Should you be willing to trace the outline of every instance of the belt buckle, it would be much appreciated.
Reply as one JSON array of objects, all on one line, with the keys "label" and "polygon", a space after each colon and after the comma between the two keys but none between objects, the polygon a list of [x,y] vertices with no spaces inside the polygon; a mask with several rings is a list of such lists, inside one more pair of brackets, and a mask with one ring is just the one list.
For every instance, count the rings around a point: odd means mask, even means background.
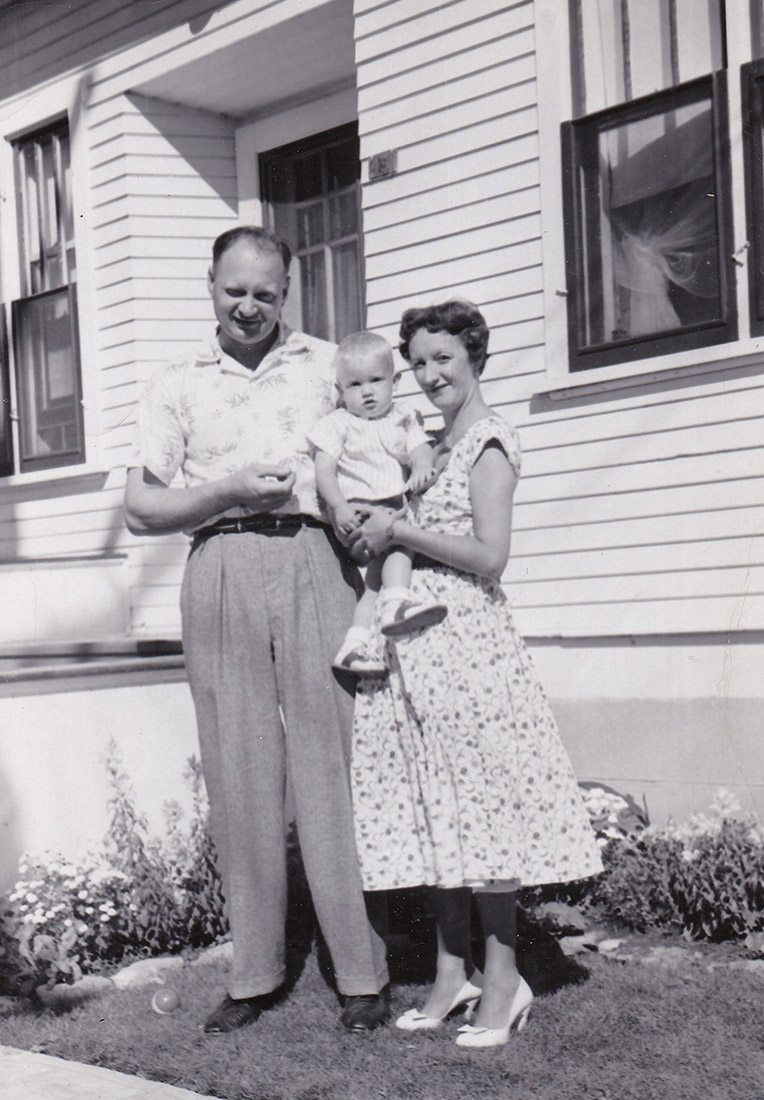
[{"label": "belt buckle", "polygon": [[278,531],[289,527],[300,526],[299,516],[291,515],[278,514],[273,516],[275,530]]}]

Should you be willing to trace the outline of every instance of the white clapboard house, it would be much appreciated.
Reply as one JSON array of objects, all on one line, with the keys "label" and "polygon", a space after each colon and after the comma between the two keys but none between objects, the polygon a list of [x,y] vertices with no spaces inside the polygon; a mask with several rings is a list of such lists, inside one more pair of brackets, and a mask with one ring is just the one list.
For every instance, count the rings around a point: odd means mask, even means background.
[{"label": "white clapboard house", "polygon": [[519,428],[525,458],[506,585],[552,700],[578,773],[644,799],[654,821],[702,810],[720,785],[734,790],[745,810],[764,807],[764,449],[764,18],[760,0],[79,0],[0,4],[0,392],[0,786],[6,859],[26,847],[78,851],[103,831],[103,754],[114,737],[143,807],[156,818],[163,798],[177,795],[196,736],[179,641],[178,589],[189,541],[181,536],[137,540],[124,530],[121,502],[138,392],[156,366],[210,337],[214,321],[205,283],[211,239],[235,223],[268,224],[289,237],[297,249],[288,320],[330,340],[365,325],[395,341],[401,309],[459,294],[482,305],[492,328],[488,397]]}]

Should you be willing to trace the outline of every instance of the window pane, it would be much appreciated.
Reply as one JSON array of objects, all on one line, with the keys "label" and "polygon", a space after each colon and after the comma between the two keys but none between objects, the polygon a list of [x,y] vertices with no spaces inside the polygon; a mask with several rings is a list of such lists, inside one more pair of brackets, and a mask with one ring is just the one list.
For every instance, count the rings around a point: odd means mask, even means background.
[{"label": "window pane", "polygon": [[346,187],[356,182],[358,178],[359,150],[357,137],[353,137],[331,146],[327,149],[327,164],[328,172],[327,189],[331,191]]},{"label": "window pane", "polygon": [[0,309],[0,459],[0,476],[6,476],[13,473],[13,452],[12,431],[10,415],[11,406],[7,334],[5,328],[5,310]]},{"label": "window pane", "polygon": [[575,95],[574,112],[576,116],[590,113],[681,84],[724,67],[722,0],[570,0]]},{"label": "window pane", "polygon": [[323,191],[322,154],[318,151],[310,155],[297,158],[294,163],[295,183],[295,197],[298,202],[320,195]]},{"label": "window pane", "polygon": [[22,285],[25,293],[33,294],[65,285],[74,278],[74,236],[71,191],[69,136],[64,130],[57,130],[19,143],[17,160],[19,179],[19,192],[22,198]]},{"label": "window pane", "polygon": [[274,159],[267,162],[263,189],[272,203],[294,203],[295,187],[295,176],[291,162],[279,159]]},{"label": "window pane", "polygon": [[37,145],[31,142],[22,152],[20,160],[22,183],[20,190],[23,199],[24,215],[22,226],[22,238],[24,243],[25,269],[22,273],[24,288],[28,293],[36,293],[43,289],[42,248],[40,238],[40,202],[38,190],[37,167]]},{"label": "window pane", "polygon": [[69,291],[65,289],[15,303],[14,314],[17,384],[20,418],[19,423],[22,466],[51,465],[50,460],[70,456],[71,460],[80,458],[82,450],[82,416],[79,385],[79,373]]},{"label": "window pane", "polygon": [[352,189],[341,192],[332,196],[329,201],[330,221],[330,227],[331,237],[335,239],[356,234],[358,230],[358,200],[357,189],[355,184]]},{"label": "window pane", "polygon": [[751,331],[753,335],[761,335],[764,331],[764,63],[760,60],[743,66],[744,82],[744,107],[750,120],[744,145],[747,191],[748,200],[746,210],[747,231],[750,250],[747,262],[749,277],[749,299],[751,311]]},{"label": "window pane", "polygon": [[711,101],[704,101],[589,134],[590,146],[582,167],[581,187],[585,205],[582,237],[585,249],[583,272],[585,283],[585,347],[669,332],[722,319]]},{"label": "window pane", "polygon": [[322,339],[330,339],[327,317],[327,289],[324,250],[300,257],[300,265],[303,323],[307,332]]},{"label": "window pane", "polygon": [[298,223],[297,246],[298,250],[310,248],[325,241],[323,203],[319,201],[298,208]]},{"label": "window pane", "polygon": [[749,0],[750,6],[750,20],[751,32],[752,54],[753,59],[761,59],[764,55],[764,0]]},{"label": "window pane", "polygon": [[[289,320],[311,334],[331,340],[363,326],[363,309],[360,174],[357,127],[351,124],[264,154],[261,158],[262,193],[269,225],[293,245],[299,272],[286,306]],[[287,185],[287,180],[295,181],[292,190]]]},{"label": "window pane", "polygon": [[335,330],[334,339],[338,341],[348,334],[360,330],[363,326],[363,306],[358,276],[359,260],[357,242],[352,242],[334,247],[332,253],[334,295],[337,306],[335,318]]},{"label": "window pane", "polygon": [[53,145],[51,140],[41,144],[41,161],[42,183],[41,189],[42,241],[44,251],[45,289],[61,286],[64,281],[61,228],[58,221],[64,204],[59,199],[58,183]]}]

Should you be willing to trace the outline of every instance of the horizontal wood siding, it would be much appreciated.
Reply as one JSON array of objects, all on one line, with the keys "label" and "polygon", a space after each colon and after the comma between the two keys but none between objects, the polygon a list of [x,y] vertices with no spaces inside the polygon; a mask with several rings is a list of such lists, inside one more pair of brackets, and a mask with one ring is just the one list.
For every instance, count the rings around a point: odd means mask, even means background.
[{"label": "horizontal wood siding", "polygon": [[761,486],[764,482],[764,396],[757,369],[713,373],[558,401],[536,395],[545,388],[538,133],[536,127],[534,4],[462,0],[443,5],[405,0],[356,0],[360,142],[364,160],[385,150],[397,150],[397,176],[369,183],[367,168],[363,191],[369,324],[395,342],[401,309],[459,294],[481,304],[493,331],[485,383],[488,397],[520,430],[524,458],[514,522],[513,551],[506,578],[522,629],[533,635],[565,635],[717,631],[764,628],[764,546]]},{"label": "horizontal wood siding", "polygon": [[0,36],[3,64],[0,68],[0,102],[32,87],[55,78],[65,71],[73,71],[92,64],[125,48],[146,41],[164,32],[195,20],[202,21],[221,6],[212,0],[110,0],[66,0],[66,2],[16,4],[0,10]]},{"label": "horizontal wood siding", "polygon": [[[125,466],[131,461],[135,403],[141,387],[159,365],[210,339],[215,322],[206,285],[210,241],[238,218],[233,122],[221,117],[133,94],[93,103],[87,117],[91,159],[95,251],[94,260],[103,419],[106,426],[105,452],[109,466]],[[132,629],[138,633],[178,634],[178,582],[189,543],[181,536],[162,541],[162,550],[157,560],[155,539],[138,542],[128,536],[134,563],[130,576]]]},{"label": "horizontal wood siding", "polygon": [[239,217],[233,121],[212,114],[115,90],[103,77],[126,67],[120,52],[144,44],[138,55],[146,57],[162,48],[158,36],[198,18],[201,26],[220,6],[207,0],[73,0],[65,5],[29,5],[0,10],[0,100],[9,103],[37,85],[93,64],[84,110],[71,123],[82,127],[87,154],[87,175],[75,178],[75,204],[87,219],[92,251],[78,258],[80,269],[87,267],[94,295],[81,322],[95,332],[97,391],[87,410],[89,430],[97,431],[98,465],[113,472],[99,492],[88,482],[82,490],[59,496],[54,482],[4,494],[0,486],[0,573],[3,561],[129,555],[119,583],[129,585],[130,629],[137,633],[179,634],[178,584],[189,541],[182,536],[151,540],[135,540],[125,529],[122,503],[124,470],[131,458],[136,396],[156,366],[211,336],[214,320],[206,284],[210,241]]},{"label": "horizontal wood siding", "polygon": [[[524,459],[507,580],[523,629],[532,634],[630,633],[764,628],[762,513],[764,399],[758,367],[713,372],[558,400],[539,395],[545,386],[542,231],[533,0],[355,0],[368,324],[395,342],[401,309],[458,293],[482,304],[493,332],[485,384],[488,398],[520,428]],[[6,110],[58,76],[90,67],[86,108],[78,121],[86,133],[89,178],[77,181],[93,251],[79,262],[92,270],[98,408],[88,408],[88,425],[97,425],[100,460],[115,472],[102,490],[56,495],[41,488],[0,500],[0,558],[129,552],[133,630],[177,632],[177,583],[187,544],[183,538],[140,541],[124,533],[121,510],[122,469],[129,459],[136,396],[156,365],[210,334],[211,309],[204,285],[210,239],[238,216],[233,122],[219,116],[128,93],[132,69],[157,58],[182,36],[200,50],[211,27],[226,22],[232,33],[268,4],[221,4],[206,0],[73,0],[66,4],[0,8],[0,101]],[[397,152],[397,175],[370,183],[368,159],[389,149]]]}]

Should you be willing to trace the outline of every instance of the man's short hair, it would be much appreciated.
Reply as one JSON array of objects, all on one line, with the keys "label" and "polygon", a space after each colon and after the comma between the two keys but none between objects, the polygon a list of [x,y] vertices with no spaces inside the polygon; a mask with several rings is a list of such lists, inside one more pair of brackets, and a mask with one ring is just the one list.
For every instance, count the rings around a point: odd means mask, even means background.
[{"label": "man's short hair", "polygon": [[256,226],[236,226],[220,234],[213,243],[212,254],[212,269],[214,274],[221,256],[240,240],[249,241],[256,249],[272,252],[276,252],[281,256],[285,273],[289,272],[292,256],[291,248],[285,240],[274,233],[262,227]]}]

